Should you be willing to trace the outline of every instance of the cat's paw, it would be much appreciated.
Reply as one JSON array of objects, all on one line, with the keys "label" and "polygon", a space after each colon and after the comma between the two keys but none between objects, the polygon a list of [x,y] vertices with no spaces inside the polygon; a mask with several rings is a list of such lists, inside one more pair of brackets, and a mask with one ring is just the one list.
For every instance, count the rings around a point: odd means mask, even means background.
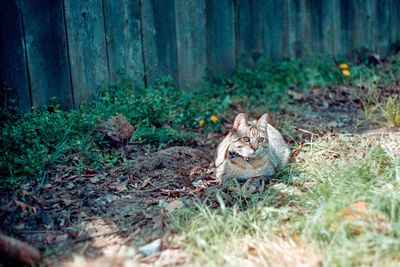
[{"label": "cat's paw", "polygon": [[265,187],[265,178],[262,176],[258,177],[248,178],[246,182],[243,184],[242,189],[245,193],[252,194],[257,193],[261,193],[264,191]]}]

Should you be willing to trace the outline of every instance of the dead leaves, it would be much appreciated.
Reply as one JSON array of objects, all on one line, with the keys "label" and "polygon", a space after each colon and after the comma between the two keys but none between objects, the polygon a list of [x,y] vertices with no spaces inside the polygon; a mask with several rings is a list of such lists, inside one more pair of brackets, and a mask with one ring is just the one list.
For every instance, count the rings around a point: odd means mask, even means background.
[{"label": "dead leaves", "polygon": [[385,234],[389,232],[391,228],[390,221],[386,216],[379,212],[369,207],[368,203],[364,201],[356,201],[342,211],[342,214],[346,229],[351,233],[357,236],[362,234],[368,231],[373,231]]},{"label": "dead leaves", "polygon": [[14,199],[14,203],[21,208],[21,209],[24,213],[28,213],[33,212],[34,214],[38,214],[37,213],[38,208],[34,206],[28,204],[18,200]]}]

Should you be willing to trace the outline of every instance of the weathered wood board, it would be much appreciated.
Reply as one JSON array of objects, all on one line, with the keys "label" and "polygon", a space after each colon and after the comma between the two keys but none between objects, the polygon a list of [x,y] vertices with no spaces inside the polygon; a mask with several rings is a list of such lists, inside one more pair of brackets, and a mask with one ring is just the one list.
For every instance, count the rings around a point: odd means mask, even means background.
[{"label": "weathered wood board", "polygon": [[194,0],[190,1],[180,0],[175,0],[177,45],[178,73],[178,80],[181,88],[190,88],[200,81],[206,78],[207,59],[206,52],[206,34],[205,11],[205,1],[201,0]]},{"label": "weathered wood board", "polygon": [[7,1],[0,1],[0,88],[1,106],[15,106],[24,111],[29,111],[31,106],[31,101],[29,84],[26,61],[24,34],[19,0],[9,0]]},{"label": "weathered wood board", "polygon": [[155,0],[141,0],[142,35],[143,39],[143,53],[145,70],[146,82],[149,85],[153,84],[161,76],[169,75],[176,79],[178,78],[177,47],[176,39],[175,16],[175,9],[174,0],[165,0],[161,1]]},{"label": "weathered wood board", "polygon": [[236,17],[237,23],[237,50],[239,63],[249,67],[254,67],[258,65],[263,58],[265,58],[264,43],[265,9],[266,11],[267,4],[265,0],[260,0],[246,1],[240,0],[238,1]]},{"label": "weathered wood board", "polygon": [[107,85],[109,82],[108,59],[105,36],[104,11],[102,1],[92,0],[79,1],[71,0],[64,0],[67,34],[67,38],[69,50],[71,74],[74,91],[74,101],[76,106],[83,102],[92,99],[96,94],[98,87]]},{"label": "weathered wood board", "polygon": [[288,1],[284,1],[266,0],[264,10],[265,10],[264,33],[264,54],[267,59],[276,60],[285,59],[289,58],[288,39],[288,28],[289,24],[288,15]]},{"label": "weathered wood board", "polygon": [[206,2],[206,18],[207,62],[207,66],[209,74],[209,78],[215,78],[224,75],[230,75],[236,67],[236,53],[235,30],[235,15],[234,2],[230,0],[210,0]]},{"label": "weathered wood board", "polygon": [[29,72],[32,100],[32,105],[38,107],[44,106],[53,98],[64,108],[69,108],[73,107],[73,99],[67,50],[62,0],[37,0],[33,1],[27,0],[22,0],[22,9],[27,55],[27,63]]},{"label": "weathered wood board", "polygon": [[117,1],[113,0],[104,0],[105,24],[105,28],[109,63],[110,81],[115,84],[128,83],[132,86],[143,84],[144,76],[144,72],[142,51],[141,28],[140,7],[139,0],[121,0]]}]

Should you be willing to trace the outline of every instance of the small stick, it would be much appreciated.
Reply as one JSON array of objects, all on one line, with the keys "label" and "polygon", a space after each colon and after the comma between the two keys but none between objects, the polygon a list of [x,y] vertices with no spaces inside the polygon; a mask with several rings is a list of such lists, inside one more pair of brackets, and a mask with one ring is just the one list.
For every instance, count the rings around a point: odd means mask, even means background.
[{"label": "small stick", "polygon": [[78,243],[83,242],[94,239],[98,237],[101,237],[115,234],[120,233],[127,232],[127,230],[118,230],[116,231],[105,233],[98,234],[90,236],[79,238],[73,241],[75,242],[72,243]]}]

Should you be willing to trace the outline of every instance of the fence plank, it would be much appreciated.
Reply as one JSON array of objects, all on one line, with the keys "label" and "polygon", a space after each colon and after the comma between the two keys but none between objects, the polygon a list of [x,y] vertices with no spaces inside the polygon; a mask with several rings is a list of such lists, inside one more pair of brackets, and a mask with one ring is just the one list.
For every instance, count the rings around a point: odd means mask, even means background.
[{"label": "fence plank", "polygon": [[396,50],[400,48],[400,26],[399,28],[400,22],[400,1],[396,0],[391,0],[390,7],[390,29],[391,33],[390,34],[390,44],[393,45],[398,42],[397,46],[399,46]]},{"label": "fence plank", "polygon": [[313,54],[328,56],[334,56],[334,19],[334,8],[333,1],[327,1],[311,0],[311,26],[312,31],[311,35],[312,37],[311,50]]},{"label": "fence plank", "polygon": [[[2,97],[0,106],[15,106],[24,111],[29,111],[31,107],[30,91],[25,56],[25,50],[22,23],[22,19],[20,9],[20,0],[10,0],[8,1],[0,1],[0,76],[0,96]],[[13,103],[9,101],[13,99]]]},{"label": "fence plank", "polygon": [[144,59],[145,67],[146,82],[149,86],[154,83],[156,79],[163,75],[170,75],[176,79],[178,78],[177,47],[176,40],[175,15],[174,0],[164,0],[160,1],[154,0],[141,0],[141,8],[143,44]]},{"label": "fence plank", "polygon": [[[379,53],[384,53],[387,51],[390,44],[390,0],[375,0],[375,7],[372,7],[376,10],[375,15],[373,20],[374,24],[372,25],[373,33],[373,38],[372,38],[375,42],[374,50]],[[400,25],[396,25],[397,29]]]},{"label": "fence plank", "polygon": [[65,30],[62,0],[38,0],[34,1],[26,0],[22,0],[22,12],[25,34],[27,57],[31,88],[32,102],[33,106],[41,106],[46,105],[51,98],[55,97],[57,102],[64,108],[69,108],[73,107],[73,100],[67,51]]},{"label": "fence plank", "polygon": [[132,83],[132,85],[144,83],[144,75],[142,51],[140,20],[139,0],[122,0],[118,1],[112,0],[105,0],[104,3],[105,17],[106,33],[107,47],[109,60],[110,76],[110,81],[114,83],[122,83],[127,82]]},{"label": "fence plank", "polygon": [[372,0],[351,0],[354,1],[354,5],[355,15],[354,22],[355,24],[353,28],[354,29],[353,34],[353,41],[352,52],[357,53],[360,49],[365,48],[371,51],[374,47],[375,40],[373,40],[373,36],[372,21],[373,16],[372,12],[375,7]]},{"label": "fence plank", "polygon": [[261,59],[265,57],[264,52],[264,26],[265,16],[264,12],[267,5],[266,4],[265,0],[255,0],[251,1],[239,0],[237,7],[237,39],[239,63],[240,63],[249,67],[253,67],[257,65]]},{"label": "fence plank", "polygon": [[311,55],[314,55],[316,51],[312,49],[317,45],[313,44],[315,37],[317,36],[313,36],[312,25],[312,21],[311,14],[312,10],[311,5],[312,5],[311,0],[289,0],[289,7],[288,11],[289,21],[288,32],[289,30],[289,53],[290,57],[294,58],[303,59],[307,58]]},{"label": "fence plank", "polygon": [[107,54],[104,29],[104,22],[102,1],[92,0],[83,1],[65,0],[65,12],[66,20],[69,51],[71,68],[71,74],[73,83],[75,104],[78,105],[84,101],[90,100],[96,93],[96,88],[100,85],[106,85],[109,81]]},{"label": "fence plank", "polygon": [[350,55],[354,53],[353,49],[353,38],[354,38],[353,34],[355,25],[354,21],[355,17],[355,9],[353,1],[345,0],[340,0],[338,8],[337,13],[339,20],[338,34],[334,37],[336,38],[335,43],[338,43],[337,50],[340,56],[346,56]]},{"label": "fence plank", "polygon": [[286,1],[266,0],[264,9],[265,11],[264,43],[265,56],[267,59],[276,60],[285,59],[289,57],[288,48],[288,2]]},{"label": "fence plank", "polygon": [[206,35],[205,12],[205,1],[201,0],[186,1],[184,0],[175,0],[177,39],[178,72],[179,84],[182,88],[189,88],[199,81],[203,80],[206,76],[207,61],[206,50]]},{"label": "fence plank", "polygon": [[210,0],[206,2],[206,22],[207,44],[207,64],[211,78],[217,77],[223,74],[228,74],[232,73],[236,66],[236,46],[235,42],[234,3],[232,0]]}]

